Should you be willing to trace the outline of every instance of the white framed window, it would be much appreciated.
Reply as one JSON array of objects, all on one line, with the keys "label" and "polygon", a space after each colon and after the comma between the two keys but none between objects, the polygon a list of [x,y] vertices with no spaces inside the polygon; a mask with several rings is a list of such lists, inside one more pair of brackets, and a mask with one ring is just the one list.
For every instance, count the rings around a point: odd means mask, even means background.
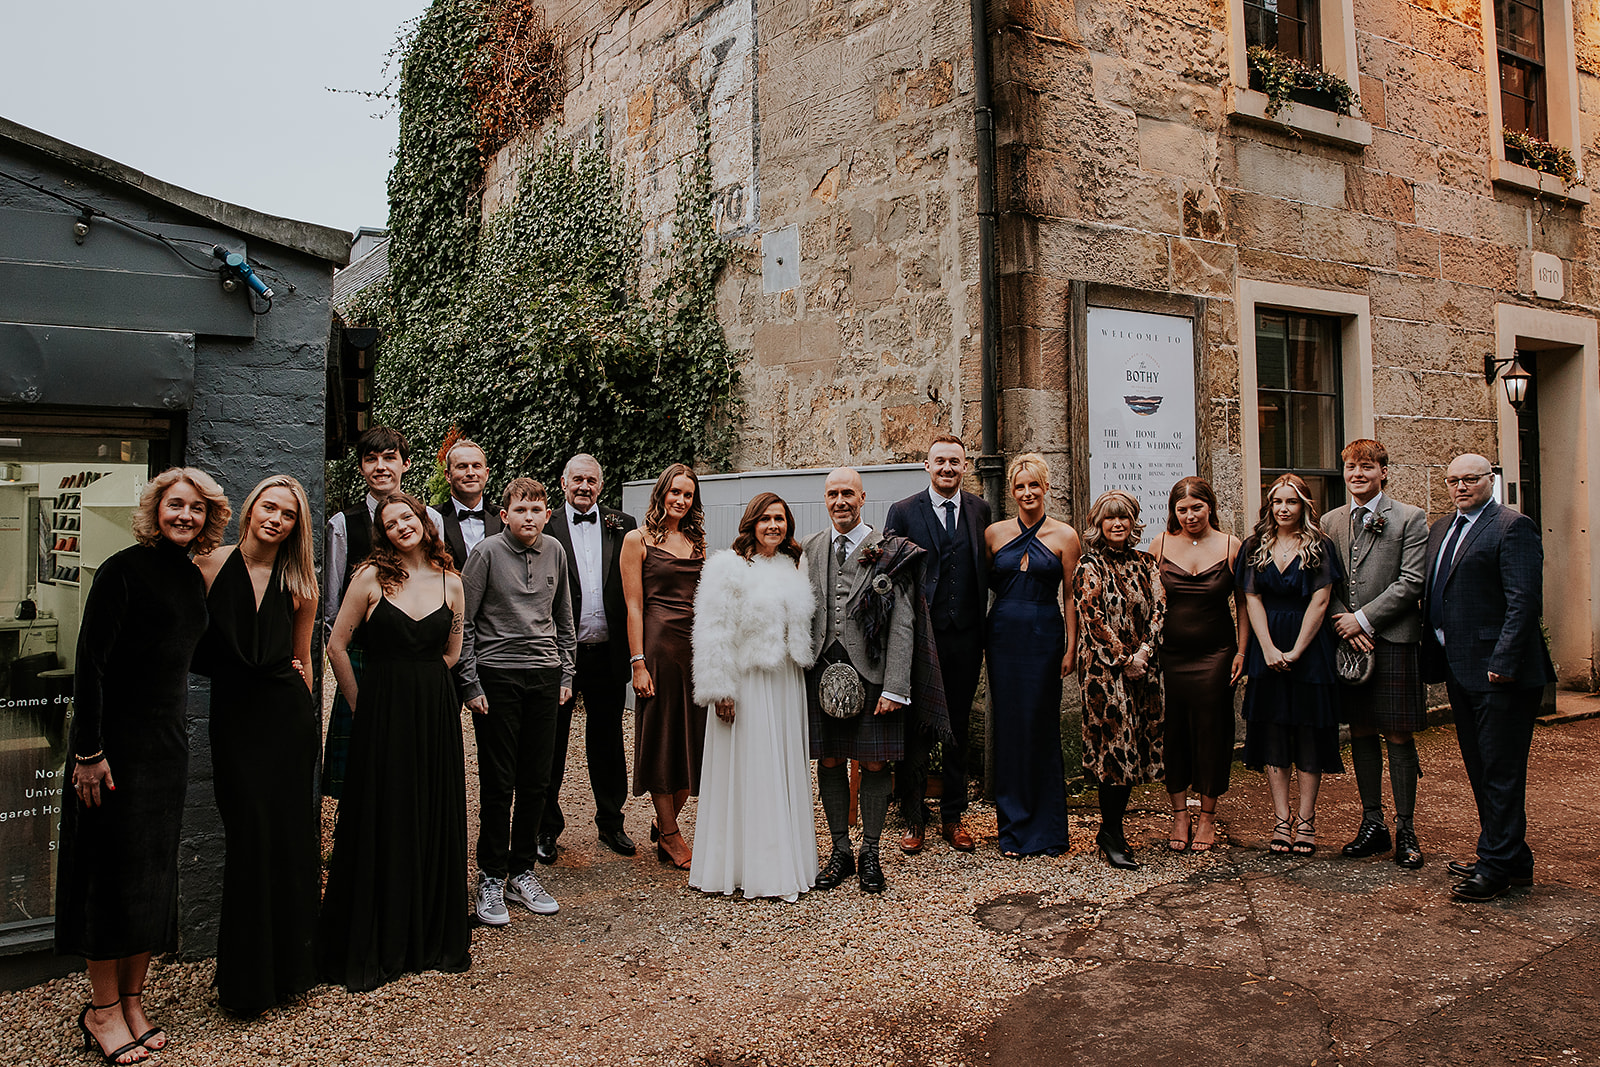
[{"label": "white framed window", "polygon": [[1252,88],[1247,50],[1254,45],[1264,46],[1339,76],[1359,93],[1354,11],[1354,0],[1229,0],[1229,44],[1231,79],[1228,96],[1229,114],[1236,120],[1289,129],[1318,140],[1358,150],[1372,143],[1372,127],[1360,117],[1359,96],[1352,106],[1352,115],[1343,115],[1303,102],[1289,103],[1274,115],[1269,115],[1267,94]]},{"label": "white framed window", "polygon": [[1372,338],[1370,304],[1367,295],[1243,279],[1238,284],[1240,355],[1240,400],[1246,524],[1253,525],[1263,496],[1263,486],[1285,471],[1300,473],[1320,494],[1319,509],[1343,502],[1338,456],[1346,440],[1373,436]]},{"label": "white framed window", "polygon": [[[1561,197],[1585,205],[1590,197],[1582,169],[1573,0],[1481,0],[1488,117],[1491,138],[1490,179],[1498,185]],[[1508,155],[1505,131],[1533,136],[1572,153],[1579,168],[1576,183],[1569,186],[1559,178],[1524,165],[1514,149]]]}]

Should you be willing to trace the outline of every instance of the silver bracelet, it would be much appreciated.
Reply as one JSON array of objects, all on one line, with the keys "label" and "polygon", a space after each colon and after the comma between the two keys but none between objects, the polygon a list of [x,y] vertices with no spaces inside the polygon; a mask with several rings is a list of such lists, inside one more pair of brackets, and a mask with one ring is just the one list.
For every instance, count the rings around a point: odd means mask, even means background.
[{"label": "silver bracelet", "polygon": [[643,661],[646,657],[641,653],[631,656],[629,661],[630,665]]}]

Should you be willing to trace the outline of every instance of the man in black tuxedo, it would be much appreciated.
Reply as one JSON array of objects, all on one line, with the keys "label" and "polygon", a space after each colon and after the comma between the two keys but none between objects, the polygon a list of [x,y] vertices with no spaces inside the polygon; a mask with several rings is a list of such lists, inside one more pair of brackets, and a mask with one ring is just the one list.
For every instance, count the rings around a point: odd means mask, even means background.
[{"label": "man in black tuxedo", "polygon": [[499,532],[502,527],[498,508],[491,506],[486,508],[483,501],[489,471],[484,450],[470,439],[462,438],[450,447],[446,455],[446,477],[451,489],[450,499],[441,507],[444,540],[457,571],[463,568],[470,553],[484,538]]},{"label": "man in black tuxedo", "polygon": [[1456,724],[1458,741],[1481,820],[1476,863],[1448,863],[1450,871],[1464,879],[1452,890],[1456,899],[1474,902],[1492,900],[1513,884],[1531,885],[1534,857],[1525,840],[1527,768],[1534,720],[1540,706],[1543,687],[1555,677],[1541,629],[1543,552],[1540,534],[1533,520],[1492,500],[1493,474],[1487,458],[1464,453],[1449,464],[1445,480],[1457,510],[1434,523],[1429,533],[1424,610],[1424,663],[1428,682],[1445,681]]},{"label": "man in black tuxedo", "polygon": [[[983,498],[959,488],[968,466],[964,444],[952,434],[934,438],[924,464],[931,480],[928,489],[892,504],[885,519],[885,534],[901,535],[926,550],[921,589],[929,607],[954,740],[943,745],[943,791],[940,803],[943,837],[955,849],[972,852],[975,842],[960,823],[968,805],[969,720],[982,666],[989,566],[984,537],[991,511]],[[928,764],[926,739],[907,737],[908,759],[897,768],[900,805],[908,827],[900,847],[910,855],[922,850],[925,835]]]},{"label": "man in black tuxedo", "polygon": [[558,800],[564,772],[572,715],[581,694],[586,714],[586,750],[590,781],[595,798],[599,842],[620,855],[633,856],[637,846],[624,830],[622,807],[629,794],[622,722],[626,686],[632,677],[628,655],[627,614],[619,568],[620,549],[625,535],[637,525],[633,516],[598,504],[604,478],[597,459],[580,453],[568,460],[560,481],[566,503],[554,512],[545,531],[566,549],[578,640],[573,698],[560,706],[552,770],[537,851],[539,861],[554,864],[557,852],[556,841],[566,824]]}]

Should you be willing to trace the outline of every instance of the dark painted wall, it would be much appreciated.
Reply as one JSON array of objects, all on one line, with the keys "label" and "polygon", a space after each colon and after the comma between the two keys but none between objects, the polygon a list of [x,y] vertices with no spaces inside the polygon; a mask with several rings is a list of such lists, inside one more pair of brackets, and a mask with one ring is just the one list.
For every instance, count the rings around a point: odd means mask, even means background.
[{"label": "dark painted wall", "polygon": [[[323,484],[325,355],[329,335],[332,262],[244,235],[142,192],[80,170],[22,145],[0,138],[0,169],[156,230],[205,240],[206,232],[226,237],[225,244],[274,269],[265,279],[277,293],[270,312],[250,318],[245,292],[224,293],[217,281],[179,262],[170,249],[98,219],[82,246],[71,241],[73,208],[0,177],[0,210],[31,225],[0,227],[0,271],[24,283],[0,293],[0,322],[64,324],[193,335],[193,406],[188,410],[185,461],[216,476],[236,509],[253,486],[268,474],[289,473],[304,483],[313,508],[310,521],[321,554]],[[209,692],[204,679],[193,678],[190,707],[191,770],[181,853],[182,953],[190,958],[214,953],[221,892],[222,828],[214,805],[208,732]],[[71,379],[50,382],[49,403],[73,403]],[[105,373],[114,374],[120,353],[107,350]],[[104,403],[104,388],[84,392],[84,402]],[[209,260],[209,248],[189,245],[197,262]],[[104,298],[106,278],[115,279],[114,300]],[[227,540],[236,540],[236,521]]]}]

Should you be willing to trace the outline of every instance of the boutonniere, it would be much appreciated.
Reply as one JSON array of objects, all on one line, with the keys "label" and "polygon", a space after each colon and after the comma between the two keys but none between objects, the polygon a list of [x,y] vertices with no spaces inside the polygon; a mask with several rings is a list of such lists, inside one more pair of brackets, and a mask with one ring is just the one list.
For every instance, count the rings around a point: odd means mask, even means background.
[{"label": "boutonniere", "polygon": [[1376,515],[1369,511],[1363,518],[1363,529],[1375,536],[1381,535],[1387,523],[1386,516]]},{"label": "boutonniere", "polygon": [[883,545],[881,540],[861,549],[858,556],[860,563],[868,565],[874,564],[883,556]]},{"label": "boutonniere", "polygon": [[601,520],[605,529],[612,531],[622,531],[624,528],[624,523],[621,515],[614,513],[602,513]]}]

